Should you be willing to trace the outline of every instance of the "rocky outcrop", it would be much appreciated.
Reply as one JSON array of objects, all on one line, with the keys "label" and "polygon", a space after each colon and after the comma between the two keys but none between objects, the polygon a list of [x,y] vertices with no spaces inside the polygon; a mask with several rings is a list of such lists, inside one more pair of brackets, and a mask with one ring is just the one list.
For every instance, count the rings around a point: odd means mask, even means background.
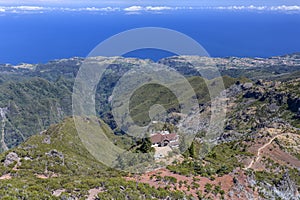
[{"label": "rocky outcrop", "polygon": [[63,153],[59,152],[55,149],[51,150],[47,153],[45,154],[51,157],[57,157],[61,159],[64,159],[64,157]]},{"label": "rocky outcrop", "polygon": [[244,95],[244,98],[253,98],[258,99],[262,97],[263,97],[264,91],[260,88],[255,88],[250,90],[249,91],[248,89]]},{"label": "rocky outcrop", "polygon": [[239,84],[235,84],[229,87],[229,88],[225,90],[226,96],[228,98],[234,97],[241,93],[242,89],[242,86]]},{"label": "rocky outcrop", "polygon": [[247,90],[253,87],[253,83],[249,82],[250,83],[246,83],[242,85],[242,89]]},{"label": "rocky outcrop", "polygon": [[299,200],[300,198],[300,196],[298,192],[296,184],[291,180],[288,172],[286,172],[278,183],[274,185],[272,185],[268,183],[262,183],[260,187],[260,189],[264,196],[268,198],[266,199],[273,199],[292,200]]},{"label": "rocky outcrop", "polygon": [[283,176],[282,180],[274,187],[274,190],[275,192],[280,198],[285,199],[293,200],[300,199],[300,196],[298,192],[296,184],[291,180],[288,172],[286,172]]},{"label": "rocky outcrop", "polygon": [[4,162],[4,166],[6,166],[6,167],[14,163],[15,162],[19,163],[20,162],[20,158],[18,156],[15,152],[11,152],[8,154],[7,155]]},{"label": "rocky outcrop", "polygon": [[276,103],[273,103],[268,106],[269,111],[273,113],[278,111],[279,109],[279,105],[278,107]]},{"label": "rocky outcrop", "polygon": [[[267,103],[268,111],[272,113],[276,113],[280,108],[280,106],[287,104],[289,110],[294,113],[296,118],[300,118],[300,99],[298,95],[287,93],[286,91],[282,91],[281,87],[283,83],[279,82],[264,82],[260,80],[256,82],[255,86],[243,84],[242,88],[244,91],[243,97],[245,98],[249,98],[256,99],[262,102],[264,101]],[[288,85],[286,86],[284,87],[288,87]]]},{"label": "rocky outcrop", "polygon": [[47,144],[51,144],[51,137],[48,135],[44,138],[43,143]]}]

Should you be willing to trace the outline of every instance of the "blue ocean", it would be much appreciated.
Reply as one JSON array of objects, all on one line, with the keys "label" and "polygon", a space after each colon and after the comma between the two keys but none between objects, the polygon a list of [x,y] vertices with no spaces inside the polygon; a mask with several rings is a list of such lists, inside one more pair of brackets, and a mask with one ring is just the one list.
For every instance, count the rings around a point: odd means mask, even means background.
[{"label": "blue ocean", "polygon": [[[292,53],[296,52],[300,52],[300,14],[291,14],[276,12],[262,12],[240,11],[188,10],[180,11],[176,11],[161,13],[147,13],[127,15],[123,13],[111,13],[59,12],[24,14],[8,14],[0,16],[0,63],[10,63],[14,64],[23,63],[44,63],[50,60],[77,56],[84,57],[98,44],[109,37],[126,30],[134,28],[145,27],[162,27],[179,31],[191,37],[200,43],[212,57],[225,57],[229,56],[246,57],[267,57]],[[143,51],[130,53],[126,56],[149,58],[155,60],[172,54],[167,52],[157,52],[153,50],[147,50]]]}]

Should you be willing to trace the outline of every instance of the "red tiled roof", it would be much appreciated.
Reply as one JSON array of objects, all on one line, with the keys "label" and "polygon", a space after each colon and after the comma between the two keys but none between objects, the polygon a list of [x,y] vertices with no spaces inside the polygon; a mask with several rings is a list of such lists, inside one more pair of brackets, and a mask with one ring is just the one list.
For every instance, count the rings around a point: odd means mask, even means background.
[{"label": "red tiled roof", "polygon": [[155,143],[159,143],[162,142],[162,135],[160,134],[156,134],[152,136],[151,137],[150,139],[153,144]]},{"label": "red tiled roof", "polygon": [[177,135],[177,134],[174,133],[163,135],[159,133],[157,134],[156,134],[152,136],[151,137],[150,139],[153,144],[156,143],[160,143],[166,140],[171,141],[176,139]]},{"label": "red tiled roof", "polygon": [[162,136],[164,136],[163,140],[166,140],[171,141],[176,139],[177,134],[173,133],[170,134],[164,135]]}]

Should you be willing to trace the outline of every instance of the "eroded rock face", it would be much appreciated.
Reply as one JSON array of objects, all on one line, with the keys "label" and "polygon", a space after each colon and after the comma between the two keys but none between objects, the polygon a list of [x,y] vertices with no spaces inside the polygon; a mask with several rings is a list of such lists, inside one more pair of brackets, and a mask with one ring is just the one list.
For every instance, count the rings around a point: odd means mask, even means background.
[{"label": "eroded rock face", "polygon": [[298,192],[296,184],[291,180],[289,174],[287,173],[285,173],[282,179],[276,186],[275,193],[276,191],[276,189],[279,196],[284,199],[299,199],[300,197],[299,193]]},{"label": "eroded rock face", "polygon": [[15,162],[19,162],[20,158],[18,156],[15,152],[10,152],[6,157],[4,162],[4,166],[6,166],[6,167],[10,165]]},{"label": "eroded rock face", "polygon": [[64,194],[61,198],[61,200],[77,200],[78,198],[73,195],[72,195],[69,197],[68,197],[65,195]]},{"label": "eroded rock face", "polygon": [[242,89],[247,90],[253,87],[253,83],[249,83],[251,82],[247,83],[246,83],[242,85]]},{"label": "eroded rock face", "polygon": [[288,172],[286,172],[283,176],[281,180],[275,185],[271,185],[271,184],[265,182],[260,185],[261,191],[267,199],[274,199],[293,200],[299,200],[300,198],[299,192],[298,192],[296,184],[291,180]]},{"label": "eroded rock face", "polygon": [[250,89],[252,90],[248,90],[244,95],[244,98],[253,98],[258,99],[262,97],[264,93],[265,92],[259,89],[255,90],[256,89]]},{"label": "eroded rock face", "polygon": [[50,136],[46,136],[43,141],[43,143],[47,144],[51,144],[51,137]]},{"label": "eroded rock face", "polygon": [[269,105],[268,108],[270,112],[277,112],[279,108],[279,105],[278,107],[276,103],[273,103]]},{"label": "eroded rock face", "polygon": [[64,156],[60,151],[59,153],[56,149],[52,149],[54,150],[51,150],[47,153],[45,154],[51,157],[59,157],[61,160],[62,158],[63,160]]}]

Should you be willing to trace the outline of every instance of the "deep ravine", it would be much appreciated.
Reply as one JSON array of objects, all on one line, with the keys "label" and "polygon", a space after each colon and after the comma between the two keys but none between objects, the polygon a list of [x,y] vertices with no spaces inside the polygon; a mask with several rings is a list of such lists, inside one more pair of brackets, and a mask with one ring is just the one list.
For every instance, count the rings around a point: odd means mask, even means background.
[{"label": "deep ravine", "polygon": [[6,117],[7,109],[8,108],[0,108],[0,115],[2,120],[1,121],[1,146],[4,151],[8,150],[8,148],[5,142],[5,127],[7,119]]}]

